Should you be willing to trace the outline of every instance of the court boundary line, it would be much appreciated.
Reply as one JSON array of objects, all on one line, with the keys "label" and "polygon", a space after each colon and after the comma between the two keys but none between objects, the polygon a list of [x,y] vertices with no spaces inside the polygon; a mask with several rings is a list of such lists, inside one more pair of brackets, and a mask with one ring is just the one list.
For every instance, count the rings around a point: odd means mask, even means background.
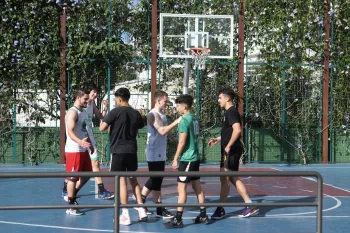
[{"label": "court boundary line", "polygon": [[[114,232],[114,230],[95,229],[91,228],[79,228],[69,227],[59,226],[49,225],[37,224],[23,223],[19,222],[1,221],[0,219],[0,224],[18,225],[34,227],[50,228],[57,229],[70,230],[83,231],[102,232]],[[136,232],[141,233],[161,233],[163,232],[145,231],[125,231],[121,230],[118,232],[128,233],[132,233]]]},{"label": "court boundary line", "polygon": [[[324,183],[323,184],[323,185],[331,187],[337,189],[350,193],[350,191],[336,186],[330,184]],[[315,180],[314,178],[301,176],[301,178],[315,182],[317,182],[316,178]],[[284,171],[276,168],[271,167],[271,169],[273,169],[280,172],[282,172]],[[341,197],[340,195],[339,197]]]}]

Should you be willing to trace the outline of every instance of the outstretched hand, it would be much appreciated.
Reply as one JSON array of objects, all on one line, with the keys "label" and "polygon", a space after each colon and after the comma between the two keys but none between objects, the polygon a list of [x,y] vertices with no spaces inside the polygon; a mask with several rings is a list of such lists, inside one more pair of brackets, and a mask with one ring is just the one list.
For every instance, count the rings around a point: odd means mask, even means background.
[{"label": "outstretched hand", "polygon": [[215,145],[218,141],[218,139],[216,138],[210,138],[209,143],[208,141],[208,146],[211,147]]},{"label": "outstretched hand", "polygon": [[104,109],[107,109],[108,107],[108,100],[102,100],[102,103],[104,107]]},{"label": "outstretched hand", "polygon": [[181,116],[174,121],[176,124],[179,124],[182,118],[182,116]]}]

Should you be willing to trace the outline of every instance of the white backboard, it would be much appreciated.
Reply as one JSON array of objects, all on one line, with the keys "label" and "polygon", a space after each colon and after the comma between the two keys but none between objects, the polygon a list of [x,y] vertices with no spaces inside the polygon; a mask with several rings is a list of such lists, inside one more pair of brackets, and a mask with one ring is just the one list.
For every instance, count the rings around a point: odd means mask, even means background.
[{"label": "white backboard", "polygon": [[192,56],[189,50],[191,48],[210,48],[211,52],[208,58],[217,59],[233,59],[233,39],[234,35],[233,28],[234,18],[230,15],[206,15],[184,14],[178,14],[160,13],[160,33],[159,56],[165,58],[191,58]]}]

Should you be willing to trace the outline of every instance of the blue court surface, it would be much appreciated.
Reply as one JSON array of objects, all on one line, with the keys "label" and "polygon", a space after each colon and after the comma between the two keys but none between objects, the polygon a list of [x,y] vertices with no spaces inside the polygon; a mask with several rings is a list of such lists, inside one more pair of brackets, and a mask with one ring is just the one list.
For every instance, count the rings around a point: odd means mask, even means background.
[{"label": "blue court surface", "polygon": [[[154,214],[149,216],[148,222],[142,223],[137,222],[137,210],[129,209],[133,225],[120,227],[121,232],[129,233],[192,232],[211,233],[215,232],[266,233],[277,233],[316,232],[316,207],[261,207],[258,215],[248,218],[239,218],[242,208],[236,207],[226,208],[227,217],[210,225],[194,225],[191,220],[198,215],[199,210],[195,208],[186,208],[183,216],[185,227],[180,229],[165,229],[162,224],[165,220],[157,219]],[[60,233],[83,232],[113,232],[113,209],[83,209],[84,215],[76,216],[66,215],[64,208],[55,210],[0,210],[0,233]],[[240,171],[317,171],[323,176],[324,182],[323,233],[343,233],[350,232],[350,164],[300,166],[296,165],[269,165],[253,164],[241,166]],[[253,201],[263,203],[269,202],[273,203],[280,202],[312,202],[316,200],[316,183],[313,178],[301,177],[246,177],[242,178]],[[50,178],[20,179],[0,179],[0,206],[15,205],[62,205],[66,204],[61,196],[63,178]],[[0,165],[0,171],[5,172],[51,172],[64,171],[64,165],[40,165],[35,167],[18,165]],[[101,200],[95,198],[95,181],[91,179],[80,192],[78,202],[82,204],[112,204],[114,200]],[[201,179],[207,202],[219,202],[220,181],[218,177],[206,177]],[[177,185],[175,177],[165,177],[163,184],[163,203],[177,203]],[[231,189],[229,200],[235,202],[243,202],[233,185]],[[104,178],[104,183],[109,190],[114,191],[114,183],[113,178]],[[217,171],[218,165],[203,165],[200,170],[209,171]],[[188,203],[197,203],[196,198],[190,186],[188,188],[189,194]],[[147,178],[139,178],[139,182],[142,187]],[[215,208],[208,208],[207,212],[209,216],[214,212]],[[130,197],[130,204],[134,202]],[[153,201],[150,197],[148,202]]]}]

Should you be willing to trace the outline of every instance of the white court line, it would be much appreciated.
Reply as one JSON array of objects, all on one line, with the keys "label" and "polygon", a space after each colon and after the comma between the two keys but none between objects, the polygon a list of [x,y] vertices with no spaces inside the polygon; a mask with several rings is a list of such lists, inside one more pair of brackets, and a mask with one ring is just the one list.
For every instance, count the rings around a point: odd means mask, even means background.
[{"label": "white court line", "polygon": [[[336,186],[330,185],[332,184],[323,183],[323,185],[329,186],[334,188],[337,189],[347,192],[349,192],[350,194],[350,191]],[[312,181],[317,182],[317,179],[312,177],[305,177],[301,176],[302,178]],[[281,172],[282,172],[284,171],[276,168],[270,168]]]},{"label": "white court line", "polygon": [[309,190],[301,189],[299,190],[304,191],[312,193],[314,191]]},{"label": "white court line", "polygon": [[[175,181],[177,181],[177,178],[172,178],[174,179],[169,178],[166,178],[162,180]],[[250,176],[248,177],[240,178],[240,180],[243,180],[253,178]],[[202,179],[201,177],[200,181],[216,181],[212,179],[213,180]],[[217,181],[220,182],[220,180]],[[219,180],[219,177],[218,178]]]},{"label": "white court line", "polygon": [[[323,195],[325,196],[334,199],[336,201],[336,205],[327,209],[322,210],[322,212],[326,212],[340,207],[342,203],[338,198],[325,194]],[[271,216],[295,216],[309,214],[313,214],[318,213],[315,211],[311,211],[313,212],[306,212],[296,213],[286,214],[282,214],[268,215]],[[200,213],[197,211],[190,211],[188,212],[195,213]],[[277,197],[289,197],[287,196],[274,196]],[[274,197],[272,196],[267,196],[270,197]],[[304,196],[305,197],[310,197],[308,196]],[[303,197],[303,196],[299,196],[299,197]],[[293,196],[296,197],[298,196]],[[208,214],[210,214],[209,212]],[[207,196],[206,197],[207,199]]]},{"label": "white court line", "polygon": [[[257,215],[252,216],[254,219],[254,217],[269,218],[316,218],[316,216],[279,216],[263,215],[259,216],[259,214]],[[350,218],[350,216],[322,216],[322,218]],[[231,219],[232,218],[241,218],[243,217],[234,216],[230,217],[227,217]]]},{"label": "white court line", "polygon": [[[47,228],[60,229],[73,230],[78,231],[99,232],[115,232],[112,230],[95,229],[85,228],[75,228],[69,227],[55,226],[49,225],[35,224],[31,224],[18,222],[0,221],[0,224],[20,225],[24,226],[35,227]],[[316,216],[280,216],[267,215],[263,216],[260,217],[264,218],[316,218]],[[136,233],[134,232],[141,233],[162,233],[160,232],[156,232],[136,231],[126,231],[120,230],[120,232],[125,233]],[[321,216],[324,218],[350,218],[350,216]],[[238,218],[242,218],[241,217],[235,216],[231,216],[230,219]],[[192,219],[195,217],[183,217],[183,219]],[[257,218],[260,215],[256,215]]]},{"label": "white court line", "polygon": [[325,183],[323,184],[337,189],[347,192],[349,192],[350,194],[350,191],[345,189],[334,186],[330,184]]},{"label": "white court line", "polygon": [[288,187],[278,186],[271,186],[273,187],[285,189]]},{"label": "white court line", "polygon": [[[16,222],[0,221],[0,223],[7,224],[15,225],[19,225],[35,227],[52,228],[59,229],[63,229],[80,231],[84,231],[101,232],[115,232],[112,230],[94,229],[86,228],[76,228],[68,227],[56,226],[37,224],[32,224]],[[135,233],[133,232],[142,233],[160,233],[162,232],[137,231],[125,231],[121,230],[118,232],[131,233]]]}]

